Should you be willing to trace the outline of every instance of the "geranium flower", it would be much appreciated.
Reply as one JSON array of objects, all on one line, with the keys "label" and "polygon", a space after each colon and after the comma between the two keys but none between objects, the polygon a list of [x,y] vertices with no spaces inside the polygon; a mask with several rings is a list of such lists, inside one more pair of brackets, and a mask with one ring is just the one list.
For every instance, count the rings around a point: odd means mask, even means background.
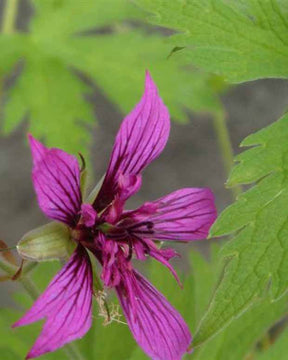
[{"label": "geranium flower", "polygon": [[[27,234],[18,246],[19,253],[26,257],[30,250],[37,261],[43,259],[41,240],[51,242],[48,253],[57,249],[59,257],[63,249],[61,236],[67,241],[77,243],[76,248],[70,259],[31,308],[14,326],[26,325],[44,318],[46,319],[41,333],[27,356],[27,359],[52,351],[75,339],[82,337],[90,329],[92,318],[92,268],[87,250],[93,254],[102,266],[101,278],[105,287],[115,289],[132,334],[139,345],[152,359],[167,360],[181,359],[191,342],[191,334],[182,317],[154,287],[132,265],[132,259],[146,260],[149,255],[169,268],[177,279],[177,275],[168,261],[177,254],[173,249],[159,247],[156,241],[188,241],[206,238],[209,230],[216,217],[213,195],[209,189],[201,188],[187,188],[176,191],[155,201],[146,203],[134,211],[123,210],[126,200],[141,188],[141,171],[160,154],[166,144],[170,128],[169,114],[158,94],[156,86],[147,72],[146,79],[145,92],[140,102],[124,120],[117,135],[107,172],[97,196],[90,202],[83,202],[80,185],[80,168],[76,158],[59,149],[46,147],[29,134],[29,138],[33,161],[33,182],[40,208],[46,216],[66,225],[50,224],[38,233],[42,235],[37,239],[37,231]],[[58,240],[62,247],[56,248]],[[48,231],[50,236],[42,236]]]}]

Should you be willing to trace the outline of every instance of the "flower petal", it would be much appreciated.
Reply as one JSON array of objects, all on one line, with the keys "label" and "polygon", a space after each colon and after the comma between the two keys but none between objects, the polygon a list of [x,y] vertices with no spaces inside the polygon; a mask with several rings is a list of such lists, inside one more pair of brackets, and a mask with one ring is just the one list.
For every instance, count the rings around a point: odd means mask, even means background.
[{"label": "flower petal", "polygon": [[[135,234],[142,237],[146,237],[161,241],[170,240],[188,241],[202,239],[207,237],[211,226],[215,220],[217,215],[214,200],[214,196],[210,189],[204,188],[184,188],[161,198],[153,202],[146,203],[135,211],[127,212],[123,216],[134,219],[134,223],[131,228]],[[146,227],[149,223],[149,229]]]},{"label": "flower petal", "polygon": [[85,249],[79,244],[69,261],[63,268],[54,278],[46,290],[36,301],[30,310],[17,322],[12,326],[15,327],[26,325],[45,318],[46,320],[41,333],[27,356],[27,359],[38,357],[42,354],[53,351],[71,341],[81,337],[87,332],[91,325],[92,315],[92,271],[89,257]]},{"label": "flower petal", "polygon": [[[101,189],[94,203],[95,210],[99,211],[107,206],[121,190],[118,183],[120,174],[122,177],[121,183],[126,182],[131,182],[133,177],[137,176],[142,170],[160,154],[165,146],[169,135],[170,127],[169,113],[158,94],[157,88],[148,72],[146,74],[145,91],[141,100],[132,111],[123,121],[116,138],[107,172]],[[140,181],[138,177],[137,181],[138,185]],[[135,192],[139,187],[135,186]],[[131,190],[128,194],[131,195]]]},{"label": "flower petal", "polygon": [[96,211],[94,209],[91,204],[90,204],[85,203],[81,205],[81,214],[83,223],[88,227],[92,227],[95,223],[96,219],[98,219],[98,215]]},{"label": "flower petal", "polygon": [[29,139],[33,160],[33,168],[32,177],[34,186],[37,196],[39,205],[45,215],[55,220],[61,221],[72,227],[75,225],[82,201],[80,187],[80,171],[77,159],[73,156],[59,149],[54,148],[48,149],[36,139],[29,135]]},{"label": "flower petal", "polygon": [[181,316],[168,302],[163,295],[156,290],[143,276],[136,272],[127,273],[125,277],[125,285],[121,287],[119,285],[116,289],[129,326],[137,342],[147,355],[155,360],[180,360],[187,351],[192,339],[189,329]]}]

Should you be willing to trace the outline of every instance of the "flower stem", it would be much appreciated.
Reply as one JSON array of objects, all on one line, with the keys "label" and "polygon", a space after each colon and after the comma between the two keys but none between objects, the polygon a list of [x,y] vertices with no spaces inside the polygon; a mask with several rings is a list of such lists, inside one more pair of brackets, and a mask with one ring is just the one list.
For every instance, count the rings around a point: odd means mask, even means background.
[{"label": "flower stem", "polygon": [[22,274],[23,276],[29,273],[38,265],[38,262],[30,262],[25,266],[23,268]]},{"label": "flower stem", "polygon": [[15,29],[14,25],[15,25],[16,18],[18,6],[18,0],[6,0],[5,6],[4,7],[2,25],[2,32],[5,34],[9,34],[13,33]]},{"label": "flower stem", "polygon": [[16,267],[11,265],[5,261],[0,260],[0,269],[1,269],[9,275],[13,276],[17,270],[17,268]]},{"label": "flower stem", "polygon": [[23,287],[32,299],[32,300],[36,300],[40,294],[40,293],[36,286],[33,282],[30,277],[26,276],[21,276],[19,279],[19,281]]},{"label": "flower stem", "polygon": [[[233,151],[230,137],[228,129],[226,123],[225,114],[219,113],[214,116],[214,127],[217,137],[223,162],[227,177],[228,177],[233,165]],[[236,198],[242,191],[240,186],[237,186],[230,189],[234,198]]]}]

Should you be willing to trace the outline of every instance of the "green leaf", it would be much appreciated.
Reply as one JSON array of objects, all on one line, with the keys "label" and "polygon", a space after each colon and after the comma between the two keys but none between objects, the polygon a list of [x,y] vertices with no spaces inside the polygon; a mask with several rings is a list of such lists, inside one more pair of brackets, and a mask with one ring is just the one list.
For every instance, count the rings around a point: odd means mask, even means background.
[{"label": "green leaf", "polygon": [[61,147],[70,152],[80,152],[87,155],[88,146],[91,141],[91,127],[95,119],[91,105],[83,96],[92,89],[78,75],[79,71],[97,84],[110,101],[114,103],[125,113],[131,109],[139,99],[143,91],[144,72],[148,67],[157,83],[161,93],[174,119],[184,122],[187,118],[187,109],[204,112],[218,113],[223,111],[217,95],[226,87],[221,78],[216,79],[189,66],[180,54],[167,60],[170,45],[165,43],[166,37],[158,31],[149,29],[143,24],[144,13],[128,1],[112,0],[108,7],[106,1],[45,0],[33,2],[35,12],[29,25],[29,32],[18,36],[3,35],[0,39],[1,58],[0,67],[5,74],[16,62],[21,60],[22,70],[14,85],[9,91],[7,100],[5,104],[2,131],[7,134],[14,130],[27,116],[30,131],[34,136],[43,138],[49,146]]},{"label": "green leaf", "polygon": [[[195,360],[205,360],[209,359],[218,360],[226,359],[243,360],[248,353],[250,353],[258,340],[266,334],[270,327],[274,324],[286,314],[288,309],[288,296],[286,295],[277,302],[271,303],[270,299],[266,298],[256,304],[252,307],[242,316],[234,321],[222,332],[217,335],[211,340],[201,346],[195,353]],[[275,359],[272,356],[270,359]]]},{"label": "green leaf", "polygon": [[[206,259],[196,251],[190,251],[190,261],[194,271],[185,276],[181,275],[184,279],[183,284],[183,290],[178,289],[173,278],[168,276],[167,269],[157,263],[150,264],[150,277],[153,283],[182,314],[189,325],[193,334],[199,321],[203,315],[213,293],[214,288],[219,275],[220,269],[218,258],[218,254],[220,246],[214,243],[210,252],[209,260]],[[241,317],[237,319],[228,326],[226,330],[218,334],[215,338],[195,349],[191,355],[186,355],[186,359],[205,360],[221,360],[225,359],[242,360],[251,351],[258,340],[265,335],[269,328],[285,315],[288,309],[288,295],[285,295],[279,302],[271,303],[269,298],[265,298],[256,304]],[[148,359],[143,353],[140,348],[136,348],[131,356],[131,360],[141,360]]]},{"label": "green leaf", "polygon": [[25,50],[26,43],[27,37],[19,34],[14,34],[6,35],[0,34],[0,47],[1,51],[0,64],[0,77],[8,73],[18,60],[22,57]]},{"label": "green leaf", "polygon": [[110,6],[107,6],[107,0],[83,0],[80,2],[76,0],[45,0],[41,1],[33,0],[32,2],[35,9],[36,15],[32,20],[30,27],[36,38],[46,38],[47,41],[62,38],[69,37],[73,34],[91,30],[92,29],[102,29],[106,26],[115,25],[124,20],[135,20],[142,17],[141,11],[127,1],[119,0],[110,0]]},{"label": "green leaf", "polygon": [[237,201],[226,209],[220,216],[212,228],[211,236],[220,236],[235,233],[233,240],[227,243],[222,252],[224,266],[223,275],[216,290],[207,312],[203,318],[195,338],[195,345],[199,345],[218,332],[235,318],[239,317],[243,313],[257,300],[268,292],[272,301],[277,300],[287,292],[288,284],[288,244],[287,240],[288,230],[287,212],[288,196],[288,179],[287,175],[288,163],[288,145],[287,141],[288,133],[288,114],[272,125],[248,137],[241,145],[255,147],[242,153],[236,159],[239,163],[233,168],[228,184],[232,185],[256,183],[252,188],[238,197]]},{"label": "green leaf", "polygon": [[288,329],[286,329],[281,335],[277,341],[272,345],[266,351],[261,354],[257,355],[254,360],[271,360],[275,359],[280,360],[286,360],[287,358],[287,351],[288,333]]},{"label": "green leaf", "polygon": [[187,61],[205,70],[223,75],[229,82],[241,82],[258,78],[273,77],[287,78],[288,74],[287,60],[288,56],[288,34],[287,5],[283,7],[284,1],[270,0],[259,1],[255,0],[229,0],[205,0],[201,1],[195,0],[186,1],[180,0],[137,0],[138,4],[153,14],[151,22],[164,27],[175,30],[180,34],[172,35],[171,40],[172,46],[180,48],[185,47],[181,52],[186,54]]},{"label": "green leaf", "polygon": [[159,88],[160,94],[167,105],[173,118],[183,122],[187,119],[186,108],[199,112],[219,113],[223,110],[218,98],[215,94],[213,78],[208,74],[189,68],[185,68],[181,57],[168,59],[166,55],[169,50],[169,44],[164,43],[163,36],[154,34],[148,35],[139,30],[138,32],[132,31],[124,31],[123,33],[93,37],[83,39],[77,38],[66,42],[66,48],[62,49],[61,56],[70,61],[73,65],[92,77],[104,92],[106,96],[119,106],[123,112],[128,113],[139,99],[143,91],[145,69],[149,69]]},{"label": "green leaf", "polygon": [[91,136],[85,129],[83,121],[85,118],[87,124],[93,120],[92,114],[88,105],[84,100],[83,93],[87,88],[60,62],[56,59],[45,57],[44,55],[37,53],[37,48],[34,50],[31,44],[31,53],[28,57],[22,73],[15,86],[11,89],[9,99],[5,109],[5,119],[3,129],[5,133],[11,132],[27,114],[31,118],[29,130],[36,137],[45,137],[46,143],[52,146],[58,144],[68,151],[73,151],[77,150],[85,153]]},{"label": "green leaf", "polygon": [[196,332],[196,328],[208,305],[211,297],[212,292],[214,288],[219,275],[220,269],[218,262],[220,247],[220,245],[216,243],[212,243],[210,247],[210,252],[209,259],[205,259],[203,255],[195,251],[190,251],[190,260],[192,267],[193,271],[194,285],[195,299],[194,306],[194,313],[193,317],[195,318],[194,325],[192,326],[193,334]]}]

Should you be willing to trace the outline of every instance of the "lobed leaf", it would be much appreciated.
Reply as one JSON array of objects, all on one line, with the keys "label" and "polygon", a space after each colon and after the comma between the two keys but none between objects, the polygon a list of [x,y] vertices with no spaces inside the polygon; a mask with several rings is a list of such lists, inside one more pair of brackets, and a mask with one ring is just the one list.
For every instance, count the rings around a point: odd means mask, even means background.
[{"label": "lobed leaf", "polygon": [[130,111],[137,101],[143,90],[144,71],[148,68],[159,88],[160,94],[174,119],[180,122],[187,120],[187,108],[199,112],[222,113],[222,107],[218,98],[215,94],[213,80],[209,74],[205,74],[194,69],[184,67],[184,63],[180,56],[176,59],[165,59],[170,46],[165,43],[162,36],[155,34],[146,35],[143,31],[137,30],[103,36],[90,37],[84,39],[76,38],[66,43],[66,52],[62,51],[62,57],[70,60],[74,66],[93,78],[96,83],[113,103],[117,104],[124,113]]},{"label": "lobed leaf", "polygon": [[259,299],[268,293],[272,302],[281,298],[288,290],[288,243],[287,239],[288,231],[288,215],[287,210],[288,198],[287,163],[288,145],[287,141],[288,131],[288,115],[285,116],[272,125],[248,137],[241,145],[248,146],[255,145],[237,157],[238,162],[232,171],[228,183],[232,185],[243,184],[254,184],[254,186],[238,197],[237,201],[226,209],[220,216],[211,229],[211,236],[220,236],[234,233],[234,238],[223,247],[222,254],[224,266],[223,273],[207,312],[201,322],[195,338],[195,345],[199,345],[214,335],[243,313]]},{"label": "lobed leaf", "polygon": [[3,127],[4,133],[10,133],[27,114],[30,118],[29,127],[29,131],[36,137],[45,137],[47,146],[58,144],[68,151],[73,151],[78,150],[84,152],[86,151],[91,135],[84,126],[84,119],[86,119],[86,124],[92,122],[93,118],[91,110],[88,104],[84,100],[83,92],[88,88],[60,62],[56,59],[43,56],[39,50],[31,45],[30,54],[26,48],[28,54],[22,74],[17,80],[16,85],[9,90],[9,97],[5,109],[5,115]]},{"label": "lobed leaf", "polygon": [[36,137],[45,138],[46,144],[64,148],[65,151],[87,153],[91,138],[91,126],[95,119],[91,106],[83,96],[93,90],[78,75],[79,71],[97,84],[111,102],[115,103],[123,112],[130,111],[140,97],[143,90],[144,73],[146,68],[151,71],[159,87],[160,92],[174,119],[181,121],[187,120],[187,108],[196,111],[218,113],[223,111],[217,95],[225,86],[220,78],[215,78],[189,67],[179,53],[176,61],[167,57],[170,45],[165,44],[165,36],[158,31],[149,29],[143,24],[144,13],[127,1],[113,0],[108,7],[105,1],[46,0],[32,2],[35,11],[29,26],[29,32],[24,34],[4,35],[0,37],[1,58],[0,63],[0,80],[20,61],[22,70],[14,85],[10,88],[4,108],[2,131],[7,134],[14,130],[24,118],[28,118],[29,130]]},{"label": "lobed leaf", "polygon": [[176,31],[178,35],[172,35],[171,44],[186,54],[187,61],[205,70],[223,75],[229,82],[241,82],[261,78],[273,77],[286,78],[288,74],[287,62],[288,52],[288,44],[287,37],[288,33],[287,6],[284,1],[276,0],[266,0],[262,1],[254,0],[205,0],[201,1],[193,0],[184,1],[180,0],[171,1],[167,0],[137,0],[138,4],[149,12],[154,14],[149,20],[156,24]]}]

